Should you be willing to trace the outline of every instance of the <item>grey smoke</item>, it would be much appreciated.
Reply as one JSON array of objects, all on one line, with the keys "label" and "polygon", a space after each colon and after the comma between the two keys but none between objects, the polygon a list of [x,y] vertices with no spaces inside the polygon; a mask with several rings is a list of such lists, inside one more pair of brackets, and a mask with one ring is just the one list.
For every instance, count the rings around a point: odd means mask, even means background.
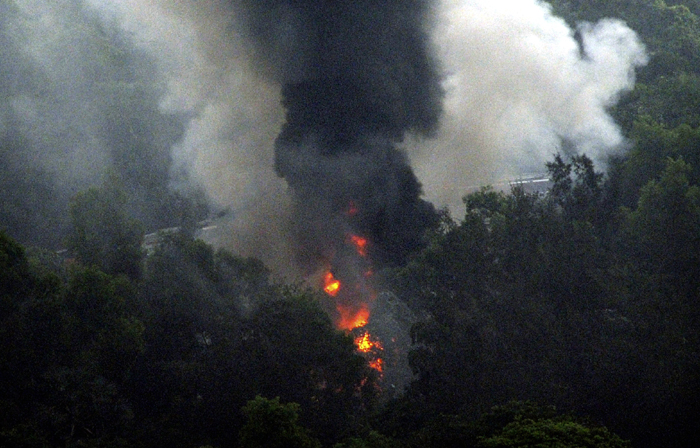
[{"label": "grey smoke", "polygon": [[[600,168],[604,168],[606,157],[625,148],[624,139],[608,112],[622,93],[634,87],[634,69],[646,63],[644,47],[632,30],[618,20],[606,19],[594,24],[582,22],[574,31],[560,18],[553,15],[549,4],[536,0],[444,0],[439,3],[439,17],[433,38],[445,71],[444,85],[447,92],[444,116],[437,139],[408,144],[418,176],[424,185],[428,198],[438,204],[448,205],[459,216],[462,208],[460,198],[473,186],[501,181],[543,171],[543,164],[562,148],[562,142],[570,142],[576,150],[593,158]],[[580,33],[583,48],[575,41],[575,31]]]},{"label": "grey smoke", "polygon": [[[258,255],[278,270],[290,272],[288,261],[298,249],[298,235],[289,233],[288,221],[299,214],[299,199],[309,195],[305,178],[322,171],[316,185],[337,184],[329,198],[315,202],[313,213],[336,212],[354,188],[365,189],[367,216],[358,224],[361,230],[376,232],[382,225],[368,222],[380,202],[401,192],[390,183],[361,182],[355,175],[376,176],[391,166],[394,183],[403,176],[408,201],[419,210],[429,206],[418,199],[421,183],[426,198],[438,207],[449,206],[459,215],[460,199],[469,187],[538,170],[565,141],[603,163],[607,154],[623,149],[625,142],[607,110],[634,82],[634,69],[645,62],[643,45],[625,24],[611,19],[573,29],[552,14],[548,4],[535,0],[467,0],[360,2],[178,0],[85,0],[109,28],[116,25],[135,48],[157,61],[154,77],[163,81],[158,103],[162,114],[183,117],[184,132],[170,148],[172,189],[203,187],[212,203],[238,213],[221,241],[247,255]],[[47,90],[66,93],[56,97],[36,95],[33,86],[12,94],[11,113],[31,141],[34,162],[78,186],[94,182],[111,162],[108,138],[100,122],[103,112],[99,89],[92,82],[104,42],[79,32],[86,13],[76,1],[15,0],[25,22],[4,24],[29,60],[45,73]],[[330,117],[332,132],[325,132],[328,123],[297,120],[296,110],[289,101],[294,95],[321,100],[310,115]],[[311,86],[332,73],[340,73],[330,91]],[[321,21],[330,35],[318,41]],[[356,99],[356,103],[335,104],[336,99]],[[583,47],[573,37],[578,30]],[[5,117],[0,128],[8,129]],[[342,215],[328,220],[343,221]]]},{"label": "grey smoke", "polygon": [[173,188],[187,188],[191,185],[203,186],[213,204],[221,208],[231,208],[235,217],[232,222],[220,224],[217,244],[228,247],[243,255],[259,257],[277,272],[289,276],[296,275],[297,271],[287,260],[292,258],[284,222],[290,206],[285,184],[274,171],[274,140],[279,131],[284,118],[280,100],[280,85],[263,74],[254,60],[252,47],[246,44],[232,8],[217,0],[186,1],[130,0],[107,2],[90,0],[89,4],[108,21],[115,22],[132,37],[133,44],[156,57],[160,74],[167,87],[159,105],[164,112],[189,115],[184,136],[172,149],[174,164],[171,177]]},{"label": "grey smoke", "polygon": [[12,235],[29,244],[41,244],[60,249],[67,224],[68,199],[81,190],[100,185],[113,173],[122,181],[129,196],[128,209],[151,229],[172,225],[175,198],[167,189],[172,146],[181,138],[184,117],[159,111],[157,101],[166,87],[159,85],[151,57],[133,46],[122,30],[107,23],[82,1],[8,0],[0,3],[0,41],[2,45],[0,69],[0,161],[2,165],[2,201],[5,206],[0,209],[0,226],[7,226]]},{"label": "grey smoke", "polygon": [[[542,1],[443,0],[435,2],[422,21],[432,38],[433,55],[439,63],[445,97],[439,126],[408,127],[430,133],[434,139],[410,134],[404,144],[428,199],[438,206],[449,206],[459,215],[461,197],[470,187],[542,170],[543,163],[567,141],[602,164],[607,154],[623,149],[625,141],[607,111],[625,90],[633,88],[635,68],[646,62],[643,46],[626,24],[613,20],[578,25],[584,48],[577,43],[573,30]],[[231,2],[224,4],[213,0],[170,2],[153,0],[112,2],[125,25],[142,44],[161,56],[161,65],[171,87],[162,107],[198,111],[197,125],[190,126],[187,137],[176,149],[176,158],[219,202],[237,205],[244,196],[251,201],[271,196],[283,202],[262,218],[269,224],[284,222],[291,210],[284,186],[272,171],[274,140],[284,121],[280,87],[318,76],[318,54],[304,11],[312,10],[313,2]],[[358,77],[386,86],[389,74],[378,64],[352,60],[359,53],[375,59],[383,47],[357,50],[357,45],[339,52],[349,52]],[[378,93],[377,101],[402,109],[405,105],[390,88]],[[326,64],[344,65],[340,56]],[[377,41],[383,31],[367,36]],[[222,109],[232,120],[220,119]]]},{"label": "grey smoke", "polygon": [[[370,236],[373,263],[401,263],[435,217],[433,206],[449,206],[456,216],[461,215],[461,196],[474,186],[537,171],[564,143],[604,164],[605,156],[624,147],[625,142],[607,110],[634,84],[634,69],[646,62],[643,46],[626,24],[610,19],[572,29],[539,0],[385,0],[381,1],[253,0],[16,0],[8,3],[21,8],[20,21],[6,24],[0,39],[9,36],[42,81],[12,89],[8,111],[0,111],[0,133],[15,127],[31,143],[24,157],[75,190],[95,183],[115,161],[107,112],[114,103],[106,100],[100,80],[100,61],[115,36],[96,34],[92,13],[98,14],[106,30],[119,30],[120,37],[155,64],[143,63],[135,74],[123,74],[126,88],[135,80],[156,80],[159,119],[139,117],[132,125],[147,125],[166,134],[162,165],[169,188],[178,192],[202,187],[213,205],[232,210],[233,221],[218,224],[218,243],[244,255],[258,256],[278,273],[293,277],[333,266],[336,275],[362,287],[365,264],[344,241],[348,232]],[[397,335],[396,384],[408,381],[404,350],[410,341],[400,341],[412,319],[398,319],[397,302],[384,295],[374,305],[372,327],[387,342]],[[162,117],[175,117],[181,128],[164,130]],[[23,75],[1,73],[5,82]]]},{"label": "grey smoke", "polygon": [[[299,246],[298,259],[311,273],[319,262],[340,263],[336,255],[348,232],[370,238],[369,254],[375,263],[400,263],[419,245],[423,232],[436,221],[434,209],[420,198],[422,192],[404,154],[396,146],[408,132],[429,136],[436,130],[441,111],[442,92],[438,68],[432,55],[427,25],[432,13],[429,1],[304,1],[270,0],[231,2],[242,7],[243,24],[251,43],[262,57],[263,66],[271,68],[272,75],[282,86],[282,102],[285,108],[285,122],[275,144],[275,169],[288,183],[293,199],[293,214],[290,224]],[[346,215],[350,203],[358,209],[356,216]]]},{"label": "grey smoke", "polygon": [[[26,81],[37,85],[26,85],[9,99],[9,104],[19,130],[30,143],[28,156],[43,169],[61,176],[64,182],[81,185],[96,181],[101,174],[100,169],[106,165],[108,156],[104,142],[100,141],[99,121],[101,105],[93,83],[89,81],[94,79],[97,64],[93,61],[99,42],[85,38],[74,18],[82,16],[81,6],[74,2],[59,1],[53,2],[19,0],[14,2],[20,11],[19,17],[14,21],[6,24],[6,32],[14,38],[13,44],[24,51],[25,61],[34,73],[40,73],[40,78]],[[89,82],[75,82],[82,79]]]}]

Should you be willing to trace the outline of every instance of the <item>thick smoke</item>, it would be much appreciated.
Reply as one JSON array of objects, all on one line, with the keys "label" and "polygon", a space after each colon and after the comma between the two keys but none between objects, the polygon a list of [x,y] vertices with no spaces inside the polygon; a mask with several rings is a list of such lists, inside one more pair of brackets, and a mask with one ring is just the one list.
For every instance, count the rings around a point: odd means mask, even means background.
[{"label": "thick smoke", "polygon": [[[282,272],[296,253],[309,270],[321,258],[333,258],[328,242],[342,240],[346,232],[362,233],[374,240],[373,255],[378,262],[401,261],[433,217],[432,206],[420,199],[421,184],[431,202],[460,211],[460,197],[473,186],[541,171],[544,162],[563,147],[587,153],[601,163],[609,153],[625,145],[607,110],[633,82],[633,69],[645,61],[642,45],[624,24],[612,20],[580,25],[576,31],[552,14],[548,4],[535,0],[337,1],[267,0],[84,0],[103,19],[103,29],[78,1],[15,0],[1,3],[18,20],[2,20],[3,38],[10,38],[14,53],[3,46],[3,58],[21,53],[22,63],[41,75],[26,77],[26,69],[2,69],[5,92],[0,130],[17,132],[26,143],[22,158],[76,190],[99,180],[106,167],[129,163],[130,147],[161,132],[146,171],[160,165],[171,190],[202,187],[217,207],[231,209],[233,218],[218,236],[237,252],[258,256]],[[163,91],[147,91],[158,101],[159,113],[137,114],[132,106],[143,80],[157,80]],[[105,58],[119,58],[127,44],[133,47],[122,73],[102,73]],[[417,175],[397,145],[406,149]],[[115,142],[131,134],[137,136],[123,144]],[[142,64],[132,63],[143,52]],[[155,72],[146,61],[155,60]]]},{"label": "thick smoke", "polygon": [[128,210],[150,229],[173,225],[174,205],[178,200],[168,189],[171,148],[181,137],[184,118],[159,111],[157,101],[162,94],[150,56],[136,49],[119,28],[109,26],[81,1],[5,0],[0,3],[0,166],[0,225],[24,243],[60,248],[68,222],[68,200],[78,192],[99,185],[108,178],[119,178],[129,197]]},{"label": "thick smoke", "polygon": [[[296,277],[331,268],[335,276],[356,287],[341,305],[358,308],[351,295],[372,296],[363,279],[370,266],[348,241],[351,234],[367,237],[372,267],[402,263],[437,217],[433,205],[422,199],[422,189],[436,206],[448,206],[461,215],[461,197],[473,186],[541,171],[545,161],[562,148],[586,153],[600,163],[625,143],[607,110],[634,81],[634,69],[645,62],[644,51],[635,34],[622,23],[610,19],[572,29],[539,0],[7,0],[0,3],[0,56],[13,63],[0,65],[0,161],[53,174],[52,182],[74,192],[99,181],[107,169],[116,169],[132,188],[131,196],[143,196],[141,209],[166,218],[173,213],[158,205],[165,189],[184,193],[202,187],[215,208],[230,210],[228,222],[218,222],[218,243],[244,255],[258,256],[279,274]],[[394,305],[380,298],[374,308],[372,332],[410,325],[410,318],[399,323]]]},{"label": "thick smoke", "polygon": [[[384,208],[387,198],[397,198],[393,204],[411,203],[419,218],[428,206],[415,198],[421,188],[395,143],[408,136],[404,143],[428,199],[439,206],[449,206],[459,215],[461,196],[473,187],[543,171],[544,162],[564,147],[589,154],[602,166],[607,155],[624,147],[624,140],[608,112],[621,93],[633,86],[634,68],[646,62],[643,48],[633,32],[619,21],[605,20],[596,24],[580,24],[576,31],[552,14],[548,4],[535,0],[517,1],[458,0],[386,2],[240,1],[137,1],[111,2],[118,18],[142,46],[158,57],[170,88],[161,105],[167,110],[185,111],[193,115],[185,137],[175,149],[175,158],[182,172],[206,187],[211,197],[237,211],[234,246],[258,255],[274,253],[273,258],[286,259],[289,241],[300,242],[312,255],[326,245],[316,234],[289,235],[280,230],[294,213],[293,222],[317,221],[331,239],[348,230],[346,217],[336,215],[351,200],[367,200],[357,208],[366,214],[353,222],[360,232],[379,234],[409,228],[415,221],[410,214]],[[276,174],[280,174],[295,193],[290,201]],[[402,235],[393,235],[381,241],[400,241]],[[446,92],[440,117],[440,90]],[[418,218],[416,233],[423,227]],[[105,2],[92,2],[103,9]]]},{"label": "thick smoke", "polygon": [[604,20],[596,24],[582,23],[574,31],[560,18],[553,16],[549,4],[536,0],[444,0],[439,3],[438,24],[433,35],[445,73],[445,113],[437,139],[409,144],[418,176],[424,184],[428,198],[436,203],[449,206],[459,215],[462,208],[460,197],[476,186],[543,172],[544,163],[565,147],[588,154],[603,169],[606,156],[621,149],[625,143],[618,128],[608,113],[608,108],[614,105],[621,93],[632,88],[634,83],[634,68],[647,62],[644,50],[635,33],[617,20]]},{"label": "thick smoke", "polygon": [[[433,208],[421,199],[421,188],[404,155],[396,146],[408,132],[429,135],[436,131],[440,115],[442,94],[438,69],[431,55],[427,22],[431,12],[427,1],[277,1],[242,2],[243,20],[252,43],[263,56],[263,63],[282,85],[282,102],[286,110],[286,120],[275,144],[275,169],[290,185],[294,200],[292,223],[302,262],[308,262],[310,271],[321,260],[331,261],[348,233],[359,234],[370,239],[369,254],[375,262],[401,263],[410,251],[418,247],[423,231],[436,220]],[[350,208],[358,210],[348,217]]]},{"label": "thick smoke", "polygon": [[[437,130],[441,107],[440,76],[430,49],[428,23],[431,11],[425,1],[352,2],[290,1],[208,1],[190,2],[124,1],[108,9],[97,2],[91,3],[133,35],[138,45],[159,56],[161,68],[170,88],[161,105],[166,110],[193,114],[184,138],[174,149],[176,165],[193,181],[206,187],[213,199],[235,211],[233,233],[245,236],[234,243],[235,249],[288,260],[287,242],[293,244],[293,252],[305,276],[333,257],[350,231],[372,239],[371,254],[377,262],[400,262],[418,243],[423,230],[435,219],[432,206],[420,199],[421,188],[404,155],[395,145],[409,132],[428,136]],[[286,198],[280,178],[285,180],[291,196]],[[354,217],[347,216],[350,207],[358,210]],[[290,229],[291,235],[274,228]]]},{"label": "thick smoke", "polygon": [[[101,141],[100,120],[103,105],[97,93],[95,78],[100,76],[98,65],[94,58],[100,51],[98,40],[85,38],[74,18],[82,15],[80,4],[65,1],[49,2],[23,0],[15,2],[18,13],[15,19],[4,24],[4,31],[13,38],[10,44],[19,49],[21,61],[15,60],[3,61],[4,64],[23,65],[24,84],[9,92],[9,111],[14,119],[13,125],[29,144],[24,148],[29,159],[36,161],[40,168],[59,175],[64,183],[79,185],[96,181],[101,175],[100,171],[107,163],[109,155],[105,142]],[[89,79],[94,82],[78,83],[75,79]]]},{"label": "thick smoke", "polygon": [[284,183],[274,171],[273,146],[284,118],[280,100],[280,86],[260,70],[261,62],[254,62],[252,46],[246,44],[232,7],[218,0],[183,1],[129,0],[108,2],[89,0],[90,4],[107,20],[117,22],[131,37],[135,45],[156,58],[160,75],[168,88],[159,105],[163,111],[188,116],[184,137],[172,149],[171,188],[186,189],[194,185],[203,187],[216,208],[230,210],[230,220],[218,223],[218,230],[207,238],[218,245],[229,247],[239,254],[259,257],[280,274],[294,277],[298,272],[287,262],[292,256],[284,224],[290,206]]}]

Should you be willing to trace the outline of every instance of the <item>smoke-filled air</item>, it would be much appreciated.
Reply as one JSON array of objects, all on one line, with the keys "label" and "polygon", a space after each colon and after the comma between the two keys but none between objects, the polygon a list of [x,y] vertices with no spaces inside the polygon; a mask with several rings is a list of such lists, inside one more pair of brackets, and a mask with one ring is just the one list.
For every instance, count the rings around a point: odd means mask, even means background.
[{"label": "smoke-filled air", "polygon": [[697,445],[700,381],[700,0],[0,0],[0,447],[335,447],[446,447],[584,446],[614,448],[673,448]]},{"label": "smoke-filled air", "polygon": [[450,206],[454,210],[460,210],[462,194],[481,185],[498,183],[544,172],[544,162],[560,150],[584,153],[603,165],[608,155],[622,150],[625,143],[617,126],[607,112],[617,101],[621,93],[634,87],[634,69],[646,62],[645,51],[636,34],[619,20],[602,20],[597,23],[582,23],[573,30],[561,19],[553,15],[548,4],[536,0],[512,1],[441,1],[437,7],[437,22],[433,34],[436,53],[441,61],[442,83],[446,93],[440,129],[435,139],[410,145],[413,161],[428,198],[437,204]]},{"label": "smoke-filled air", "polygon": [[[221,218],[206,240],[237,254],[262,259],[277,275],[322,287],[334,301],[329,310],[337,327],[349,330],[367,324],[378,295],[372,274],[383,268],[401,266],[421,247],[426,230],[437,227],[440,207],[459,213],[460,197],[477,186],[517,178],[543,169],[545,161],[559,151],[588,154],[600,166],[626,143],[607,111],[625,90],[633,88],[635,67],[645,64],[645,52],[632,29],[615,20],[579,24],[576,31],[552,14],[551,7],[539,1],[423,0],[349,1],[233,0],[186,0],[62,1],[18,0],[4,3],[8,63],[2,75],[6,84],[4,129],[12,129],[18,154],[7,154],[7,160],[27,171],[20,176],[40,175],[46,189],[56,191],[56,207],[89,186],[120,179],[131,211],[151,231],[185,224],[193,208],[204,207]],[[27,230],[52,224],[41,218],[17,225]]]},{"label": "smoke-filled air", "polygon": [[[153,156],[162,187],[177,192],[201,189],[210,203],[235,215],[218,243],[261,258],[284,274],[307,276],[330,258],[348,232],[371,238],[370,254],[376,263],[399,263],[415,246],[423,231],[435,221],[435,208],[449,207],[458,211],[462,195],[475,187],[542,171],[544,161],[561,149],[585,153],[600,162],[626,144],[607,110],[634,82],[634,69],[645,62],[644,50],[633,31],[615,19],[582,24],[575,30],[553,15],[548,5],[537,1],[282,1],[165,1],[149,0],[62,2],[22,0],[2,4],[19,12],[4,25],[17,57],[36,80],[20,86],[21,73],[3,73],[3,82],[14,83],[3,123],[15,122],[28,151],[21,155],[49,174],[52,182],[73,192],[96,181],[108,170],[128,163],[128,156],[114,152],[110,116],[116,113],[100,82],[100,57],[125,57],[123,51],[135,53],[124,66],[122,90],[149,80],[144,94],[152,96],[151,112],[123,126],[145,128],[157,147]],[[126,101],[122,92],[116,91],[116,101]],[[148,190],[140,193],[147,204]]]}]

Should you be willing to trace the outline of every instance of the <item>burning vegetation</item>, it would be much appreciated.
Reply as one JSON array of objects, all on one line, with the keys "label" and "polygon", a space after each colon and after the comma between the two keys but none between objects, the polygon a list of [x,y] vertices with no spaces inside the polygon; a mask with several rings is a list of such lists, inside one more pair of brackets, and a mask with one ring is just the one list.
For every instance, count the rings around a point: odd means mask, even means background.
[{"label": "burning vegetation", "polygon": [[[358,352],[366,356],[369,366],[381,373],[383,369],[383,361],[381,357],[383,350],[383,345],[377,338],[372,336],[366,326],[369,322],[371,305],[376,296],[369,283],[372,271],[368,255],[369,240],[359,235],[349,233],[344,240],[344,244],[353,250],[338,252],[344,255],[342,259],[335,259],[328,262],[331,267],[322,277],[322,289],[334,302],[336,315],[335,324],[336,328],[357,334],[354,341]],[[352,270],[348,271],[345,279],[341,282],[334,274],[332,270],[334,265],[351,266]],[[359,211],[352,201],[348,209],[348,216],[354,216]]]},{"label": "burning vegetation", "polygon": [[[320,286],[330,299],[336,328],[349,331],[367,327],[376,294],[371,285],[373,268],[405,264],[409,255],[420,248],[425,231],[439,222],[434,206],[422,199],[422,189],[400,144],[407,135],[430,137],[436,133],[442,110],[443,91],[440,72],[426,28],[433,16],[433,3],[426,0],[411,1],[355,2],[318,0],[261,2],[242,0],[240,4],[246,33],[274,79],[280,84],[285,119],[275,143],[275,170],[286,182],[292,197],[290,231],[293,248],[300,271],[308,278],[320,277]],[[371,361],[378,371],[382,362]]]}]

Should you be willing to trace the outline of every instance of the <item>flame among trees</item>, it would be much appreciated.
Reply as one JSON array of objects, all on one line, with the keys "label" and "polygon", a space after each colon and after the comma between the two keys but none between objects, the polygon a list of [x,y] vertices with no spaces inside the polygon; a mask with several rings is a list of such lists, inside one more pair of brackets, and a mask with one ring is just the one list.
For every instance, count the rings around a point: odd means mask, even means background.
[{"label": "flame among trees", "polygon": [[[366,326],[370,317],[370,304],[376,294],[364,285],[352,284],[352,281],[339,281],[329,267],[323,276],[321,286],[324,292],[335,301],[335,308],[337,315],[335,323],[337,328],[349,332]],[[358,351],[366,356],[371,367],[379,372],[383,371],[383,362],[381,358],[383,347],[379,341],[373,338],[365,328],[361,335],[355,338],[355,343]],[[349,233],[346,237],[344,243],[350,246],[354,251],[354,255],[363,260],[368,260],[369,239],[360,235]],[[352,200],[345,214],[349,217],[354,216],[358,211],[357,207]],[[371,268],[366,268],[360,277],[363,284],[372,274]]]}]

